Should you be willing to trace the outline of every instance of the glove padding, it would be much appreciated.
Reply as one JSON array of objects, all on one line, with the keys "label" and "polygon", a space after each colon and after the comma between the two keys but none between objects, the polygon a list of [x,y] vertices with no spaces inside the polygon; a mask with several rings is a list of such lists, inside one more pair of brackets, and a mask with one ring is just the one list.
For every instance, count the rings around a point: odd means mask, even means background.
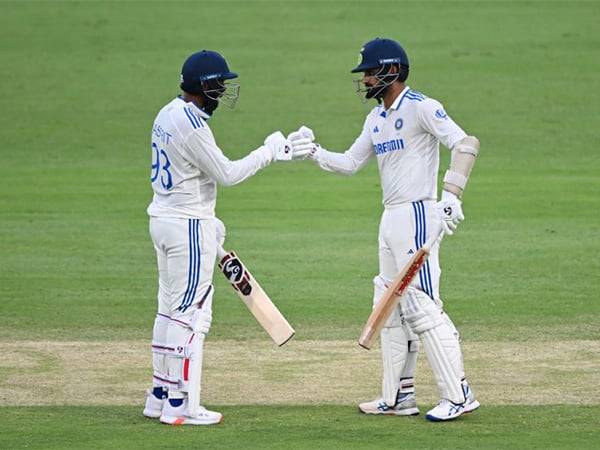
[{"label": "glove padding", "polygon": [[301,126],[297,131],[293,132],[288,135],[288,141],[290,141],[292,146],[292,159],[304,159],[314,151],[315,146],[314,141],[315,137],[313,131],[309,128],[305,126]]},{"label": "glove padding", "polygon": [[264,142],[264,145],[272,152],[273,160],[278,161],[290,161],[292,158],[292,145],[290,141],[286,139],[284,135],[280,131],[276,131],[267,137]]},{"label": "glove padding", "polygon": [[442,191],[442,199],[436,205],[436,209],[441,221],[445,234],[449,235],[453,235],[459,223],[464,220],[464,216],[462,210],[461,202],[456,195],[447,191]]},{"label": "glove padding", "polygon": [[209,332],[212,320],[212,310],[198,309],[194,311],[191,321],[191,328],[194,333],[202,333],[206,335]]},{"label": "glove padding", "polygon": [[219,246],[223,246],[226,235],[226,229],[224,224],[219,218],[215,217],[216,233],[216,240]]}]

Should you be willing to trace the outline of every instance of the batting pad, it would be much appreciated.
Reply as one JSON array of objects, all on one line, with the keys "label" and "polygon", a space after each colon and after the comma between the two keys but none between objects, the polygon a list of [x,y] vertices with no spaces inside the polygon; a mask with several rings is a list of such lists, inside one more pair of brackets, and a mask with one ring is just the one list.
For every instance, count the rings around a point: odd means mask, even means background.
[{"label": "batting pad", "polygon": [[445,324],[426,331],[420,335],[424,346],[425,351],[440,392],[443,397],[455,403],[460,404],[466,401],[461,385],[461,381],[463,377],[462,368],[462,357],[458,340],[450,332],[450,328]]},{"label": "batting pad", "polygon": [[188,414],[192,417],[197,417],[200,405],[201,383],[202,362],[203,352],[203,347],[205,336],[203,333],[193,333],[189,341],[187,347],[187,357],[184,361],[183,368],[184,391],[187,386],[188,400]]},{"label": "batting pad", "polygon": [[382,390],[383,398],[387,405],[391,407],[395,406],[401,375],[407,360],[408,348],[408,341],[404,329],[401,327],[383,328],[381,332],[381,346],[383,365],[383,369]]}]

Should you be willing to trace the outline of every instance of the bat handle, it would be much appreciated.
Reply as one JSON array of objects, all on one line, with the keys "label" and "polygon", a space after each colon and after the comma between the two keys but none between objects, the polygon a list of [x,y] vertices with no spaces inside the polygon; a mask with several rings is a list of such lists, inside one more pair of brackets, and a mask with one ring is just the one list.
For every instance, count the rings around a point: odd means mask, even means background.
[{"label": "bat handle", "polygon": [[444,233],[443,228],[444,227],[440,224],[439,228],[430,237],[425,243],[422,247],[422,249],[428,252],[429,252],[432,246],[434,245],[443,238]]}]

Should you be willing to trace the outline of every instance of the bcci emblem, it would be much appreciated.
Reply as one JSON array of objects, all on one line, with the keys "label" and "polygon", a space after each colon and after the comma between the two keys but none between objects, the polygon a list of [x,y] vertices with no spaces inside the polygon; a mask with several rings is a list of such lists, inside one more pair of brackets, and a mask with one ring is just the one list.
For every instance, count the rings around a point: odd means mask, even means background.
[{"label": "bcci emblem", "polygon": [[400,130],[402,128],[403,124],[403,120],[400,118],[395,121],[395,126],[396,130]]}]

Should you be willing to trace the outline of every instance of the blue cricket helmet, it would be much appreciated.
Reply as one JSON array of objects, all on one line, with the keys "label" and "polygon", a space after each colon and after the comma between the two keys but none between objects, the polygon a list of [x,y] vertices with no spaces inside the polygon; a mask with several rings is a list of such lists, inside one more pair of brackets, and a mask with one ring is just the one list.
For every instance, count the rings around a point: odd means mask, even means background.
[{"label": "blue cricket helmet", "polygon": [[375,38],[364,45],[360,52],[361,60],[357,66],[351,70],[352,73],[363,72],[367,70],[374,69],[389,64],[397,64],[403,66],[409,67],[409,62],[408,57],[405,51],[399,43],[393,40],[384,38]]},{"label": "blue cricket helmet", "polygon": [[222,55],[215,51],[207,50],[202,50],[189,56],[184,63],[181,72],[181,89],[191,94],[202,94],[202,83],[211,80],[226,80],[233,79],[238,77],[237,73],[231,72],[225,59]]}]

